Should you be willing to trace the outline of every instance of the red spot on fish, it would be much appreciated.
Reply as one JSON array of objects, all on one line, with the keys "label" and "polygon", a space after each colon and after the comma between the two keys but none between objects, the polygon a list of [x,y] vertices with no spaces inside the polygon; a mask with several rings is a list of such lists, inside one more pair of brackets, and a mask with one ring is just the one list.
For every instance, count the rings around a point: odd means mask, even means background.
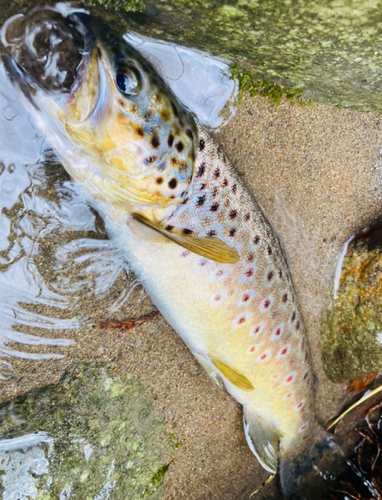
[{"label": "red spot on fish", "polygon": [[265,353],[261,355],[260,358],[262,360],[266,359],[267,355]]},{"label": "red spot on fish", "polygon": [[284,355],[288,352],[288,348],[283,348],[280,353],[280,355]]},{"label": "red spot on fish", "polygon": [[286,398],[290,398],[292,395],[292,393],[290,392],[286,394]]},{"label": "red spot on fish", "polygon": [[281,329],[279,328],[278,327],[274,333],[275,336],[280,336],[281,333]]},{"label": "red spot on fish", "polygon": [[260,330],[260,326],[256,326],[254,329],[254,333],[257,334]]},{"label": "red spot on fish", "polygon": [[293,378],[293,376],[291,375],[289,376],[285,379],[285,383],[289,383],[292,382]]},{"label": "red spot on fish", "polygon": [[263,304],[263,306],[266,310],[270,305],[270,300],[268,299],[266,299]]},{"label": "red spot on fish", "polygon": [[245,274],[245,276],[249,277],[253,276],[254,272],[253,268],[249,268],[244,274]]},{"label": "red spot on fish", "polygon": [[301,402],[297,405],[297,409],[300,409],[303,405],[303,403]]},{"label": "red spot on fish", "polygon": [[244,302],[247,302],[249,300],[250,296],[249,294],[244,294],[242,298],[243,303]]},{"label": "red spot on fish", "polygon": [[250,348],[250,352],[254,352],[255,350],[255,346],[253,346]]},{"label": "red spot on fish", "polygon": [[214,297],[215,302],[216,301],[220,301],[221,299],[221,295],[217,295],[215,296]]},{"label": "red spot on fish", "polygon": [[245,316],[244,318],[243,316],[239,318],[238,323],[239,324],[243,324],[245,321]]}]

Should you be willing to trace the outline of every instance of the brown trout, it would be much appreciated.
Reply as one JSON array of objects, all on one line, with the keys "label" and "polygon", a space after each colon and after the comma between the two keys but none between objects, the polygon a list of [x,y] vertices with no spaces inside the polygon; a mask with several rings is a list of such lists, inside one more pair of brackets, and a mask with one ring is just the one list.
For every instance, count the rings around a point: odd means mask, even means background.
[{"label": "brown trout", "polygon": [[157,307],[217,385],[225,388],[243,407],[245,435],[249,446],[267,472],[276,473],[279,459],[290,460],[300,454],[314,425],[312,389],[312,374],[304,328],[287,264],[279,241],[256,201],[211,135],[192,115],[183,108],[148,61],[126,43],[120,41],[84,12],[65,11],[62,7],[36,9],[27,15],[15,16],[6,22],[1,33],[3,60],[9,75],[18,88],[35,122],[57,153],[71,177],[82,184],[98,202],[97,208],[104,216],[107,229],[119,242],[129,263]]}]

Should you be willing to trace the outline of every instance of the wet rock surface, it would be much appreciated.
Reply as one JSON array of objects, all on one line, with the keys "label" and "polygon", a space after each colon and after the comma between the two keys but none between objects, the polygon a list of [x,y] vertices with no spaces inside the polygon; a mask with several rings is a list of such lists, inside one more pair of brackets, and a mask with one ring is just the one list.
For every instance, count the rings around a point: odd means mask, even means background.
[{"label": "wet rock surface", "polygon": [[163,417],[156,413],[152,402],[143,392],[138,382],[132,376],[121,380],[109,375],[106,363],[78,364],[56,385],[33,391],[0,407],[0,433],[1,437],[0,458],[0,469],[2,473],[2,498],[24,498],[28,497],[49,499],[64,498],[108,498],[125,499],[127,491],[130,498],[142,498],[149,495],[153,498],[160,498],[164,477],[169,465],[166,460],[169,450],[178,444],[170,435],[165,435]]},{"label": "wet rock surface", "polygon": [[322,352],[325,371],[332,380],[339,381],[359,378],[382,371],[382,347],[381,343],[382,321],[382,264],[381,229],[375,229],[356,236],[349,244],[341,266],[338,285],[336,282],[334,296],[330,299],[328,309],[324,314],[322,328]]}]

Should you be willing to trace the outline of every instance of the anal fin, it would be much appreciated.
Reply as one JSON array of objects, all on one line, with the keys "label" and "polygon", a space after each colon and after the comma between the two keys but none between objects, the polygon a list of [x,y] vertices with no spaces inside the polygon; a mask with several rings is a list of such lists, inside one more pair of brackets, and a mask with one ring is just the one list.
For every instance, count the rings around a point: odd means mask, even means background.
[{"label": "anal fin", "polygon": [[264,468],[272,474],[276,474],[277,470],[279,454],[279,442],[280,436],[278,432],[272,424],[266,421],[261,417],[255,413],[244,408],[243,420],[245,436],[249,447],[260,463]]}]

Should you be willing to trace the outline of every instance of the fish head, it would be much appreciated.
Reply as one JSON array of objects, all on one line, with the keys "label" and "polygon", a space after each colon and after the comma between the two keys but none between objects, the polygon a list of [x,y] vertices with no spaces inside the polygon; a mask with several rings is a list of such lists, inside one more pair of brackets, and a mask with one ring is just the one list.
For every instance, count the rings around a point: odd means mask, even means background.
[{"label": "fish head", "polygon": [[185,196],[193,175],[197,133],[194,119],[178,102],[154,67],[133,48],[84,11],[60,11],[55,8],[38,8],[25,15],[16,15],[5,23],[0,33],[2,58],[12,80],[22,92],[35,119],[61,157],[65,167],[73,178],[85,184],[94,196],[115,204],[129,206],[130,210],[147,207],[165,208],[180,203]]}]

